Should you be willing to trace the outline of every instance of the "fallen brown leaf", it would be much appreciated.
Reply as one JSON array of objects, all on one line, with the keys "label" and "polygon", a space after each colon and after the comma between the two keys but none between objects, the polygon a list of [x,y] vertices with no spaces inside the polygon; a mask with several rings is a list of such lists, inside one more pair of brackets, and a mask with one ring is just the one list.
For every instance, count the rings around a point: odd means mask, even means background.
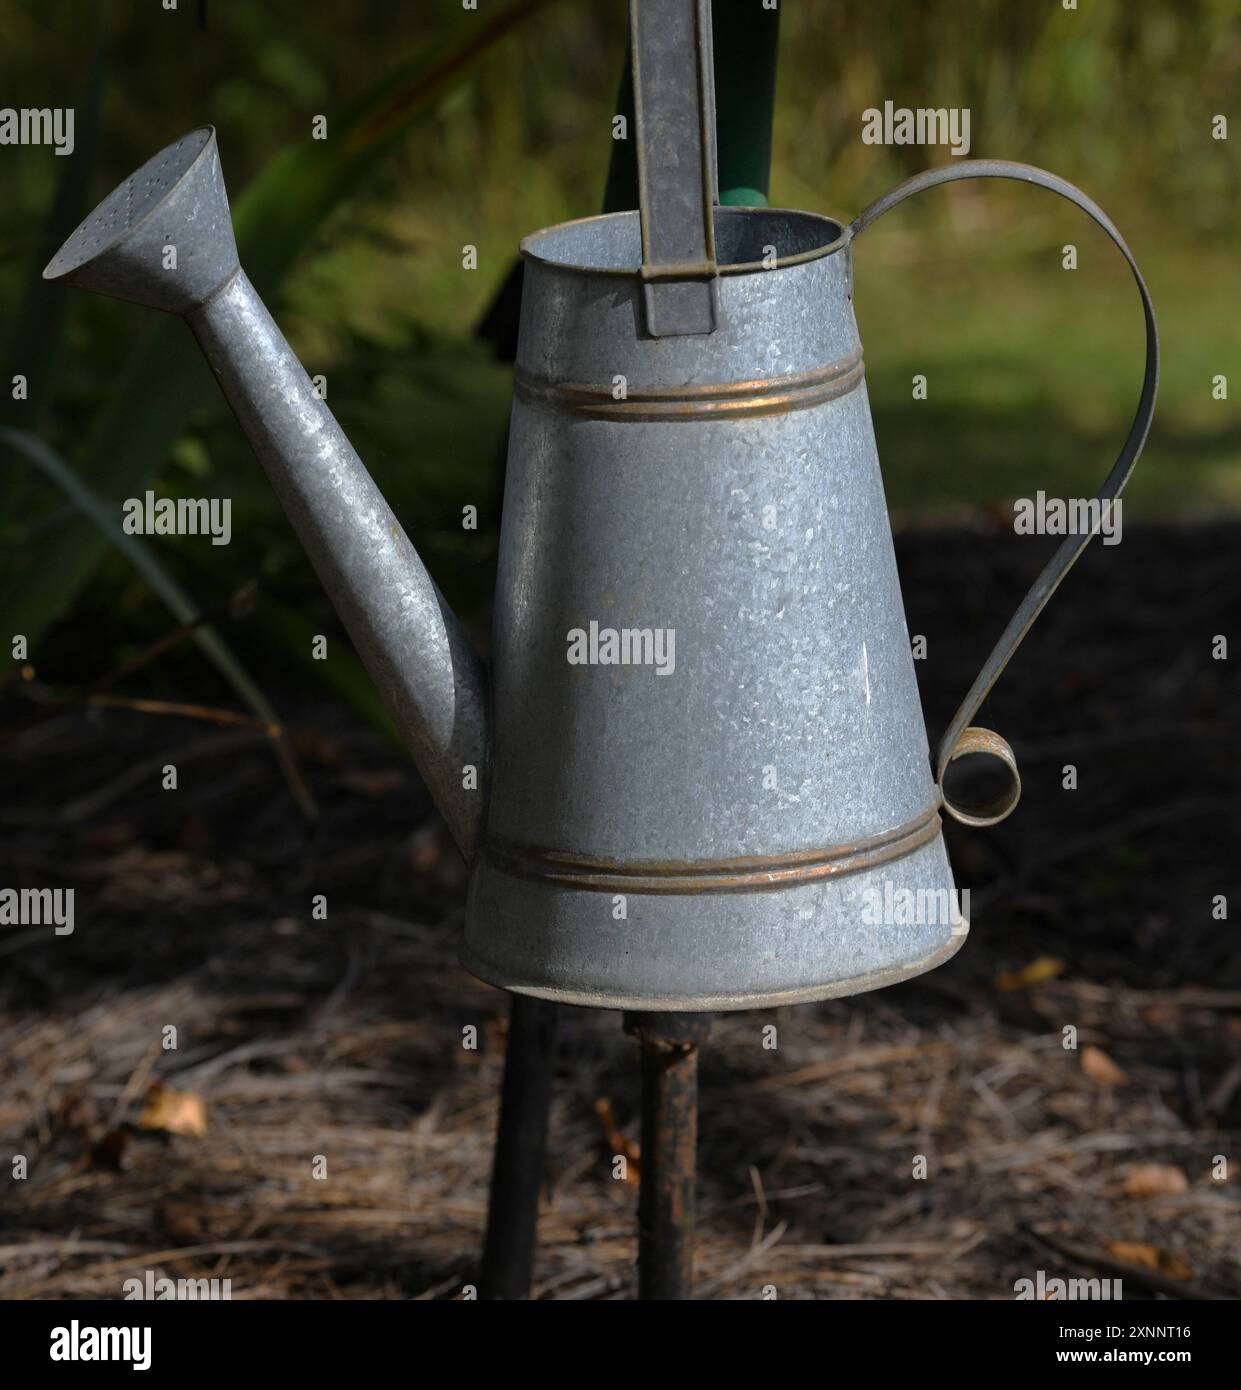
[{"label": "fallen brown leaf", "polygon": [[1109,1240],[1104,1242],[1106,1250],[1118,1259],[1173,1278],[1185,1280],[1191,1277],[1192,1269],[1182,1258],[1145,1242]]},{"label": "fallen brown leaf", "polygon": [[613,1155],[623,1155],[626,1159],[626,1183],[632,1185],[638,1184],[640,1176],[640,1146],[634,1141],[627,1138],[620,1129],[610,1102],[606,1097],[600,1097],[595,1102],[595,1110],[604,1133],[605,1140]]},{"label": "fallen brown leaf", "polygon": [[1124,1181],[1123,1188],[1125,1195],[1133,1197],[1176,1195],[1189,1191],[1189,1183],[1184,1171],[1174,1165],[1152,1164],[1134,1165],[1129,1169]]},{"label": "fallen brown leaf", "polygon": [[1106,1240],[1104,1244],[1106,1249],[1118,1259],[1155,1271],[1159,1268],[1159,1251],[1155,1246],[1141,1242]]},{"label": "fallen brown leaf", "polygon": [[192,1092],[180,1092],[159,1082],[153,1082],[146,1092],[144,1109],[138,1121],[142,1129],[199,1137],[207,1132],[205,1105],[200,1096]]},{"label": "fallen brown leaf", "polygon": [[1064,962],[1051,956],[1040,956],[1017,971],[1002,971],[995,977],[994,984],[997,989],[1007,993],[1022,988],[1047,982],[1059,976],[1065,969]]},{"label": "fallen brown leaf", "polygon": [[1089,1044],[1081,1050],[1081,1066],[1087,1077],[1097,1084],[1106,1087],[1116,1087],[1126,1085],[1129,1077],[1100,1049]]}]

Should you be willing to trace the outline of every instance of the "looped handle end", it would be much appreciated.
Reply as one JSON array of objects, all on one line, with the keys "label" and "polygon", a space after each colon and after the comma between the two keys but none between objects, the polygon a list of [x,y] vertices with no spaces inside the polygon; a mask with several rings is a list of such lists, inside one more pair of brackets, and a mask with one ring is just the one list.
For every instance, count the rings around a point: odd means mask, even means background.
[{"label": "looped handle end", "polygon": [[[939,747],[936,776],[942,806],[959,822],[973,826],[994,825],[1011,813],[1019,799],[1021,785],[1013,752],[1007,742],[991,731],[970,725],[1022,639],[1098,528],[1066,536],[1017,609],[957,711]],[[935,167],[911,178],[869,206],[850,225],[853,238],[891,208],[921,190],[961,178],[998,177],[1026,182],[1053,191],[1087,213],[1108,235],[1124,257],[1140,294],[1146,331],[1145,367],[1139,401],[1126,441],[1096,497],[1106,516],[1128,479],[1145,442],[1153,416],[1159,371],[1158,335],[1150,295],[1132,254],[1116,227],[1098,205],[1071,184],[1048,171],[1006,161],[980,160]],[[953,761],[972,752],[996,757],[1005,765],[1010,781],[1006,792],[982,806],[955,805],[944,792],[945,773]]]},{"label": "looped handle end", "polygon": [[[1003,821],[1017,806],[1021,793],[1021,781],[1014,752],[1007,741],[993,731],[975,726],[967,727],[946,755],[941,755],[937,772],[937,782],[941,805],[957,822],[974,827],[987,827]],[[998,759],[1006,769],[1008,784],[1002,791],[988,801],[975,804],[954,802],[947,794],[944,783],[950,765],[962,756],[979,754]]]}]

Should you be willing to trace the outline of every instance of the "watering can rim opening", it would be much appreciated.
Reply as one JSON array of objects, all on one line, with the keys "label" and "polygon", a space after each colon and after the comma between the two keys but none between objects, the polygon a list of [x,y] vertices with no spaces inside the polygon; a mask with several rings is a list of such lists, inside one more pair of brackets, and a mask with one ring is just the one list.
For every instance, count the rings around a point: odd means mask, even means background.
[{"label": "watering can rim opening", "polygon": [[[823,228],[823,240],[811,248],[767,262],[760,260],[722,261],[714,266],[715,274],[731,276],[759,273],[769,273],[826,257],[846,248],[852,239],[852,231],[847,221],[828,215],[796,209],[765,206],[753,207],[717,205],[714,209],[718,236],[721,222],[760,219],[799,221],[807,232],[816,226]],[[552,255],[540,250],[540,243],[565,233],[585,232],[600,227],[622,227],[628,222],[638,234],[640,213],[635,209],[571,219],[536,230],[521,239],[519,249],[522,258],[543,268],[587,277],[606,276],[633,280],[642,277],[640,240],[634,243],[638,250],[631,264],[622,266],[587,263],[582,259],[567,259],[563,253]]]},{"label": "watering can rim opening", "polygon": [[[210,157],[216,148],[216,128],[210,123],[193,129],[164,146],[112,189],[87,215],[64,241],[43,270],[41,278],[50,282],[60,281],[98,260],[132,235],[166,204],[175,191],[187,182],[204,159]],[[70,258],[66,254],[85,228],[98,219],[127,186],[133,185],[147,169],[163,160],[170,152],[180,146],[190,147],[196,137],[201,137],[193,152],[170,185],[159,193],[138,217],[124,226],[103,244],[77,248]]]}]

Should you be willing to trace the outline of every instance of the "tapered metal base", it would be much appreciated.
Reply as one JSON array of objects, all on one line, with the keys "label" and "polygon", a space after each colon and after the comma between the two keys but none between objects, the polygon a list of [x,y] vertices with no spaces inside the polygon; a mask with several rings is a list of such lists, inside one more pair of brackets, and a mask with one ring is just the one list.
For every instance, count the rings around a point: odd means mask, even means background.
[{"label": "tapered metal base", "polygon": [[[461,954],[462,964],[479,978],[515,993],[597,1008],[675,1012],[759,1009],[855,994],[890,985],[935,968],[951,957],[964,942],[969,924],[955,910],[954,884],[937,820],[928,841],[913,851],[876,866],[781,887],[695,894],[642,892],[636,885],[622,894],[628,915],[620,923],[612,919],[613,894],[581,891],[552,880],[523,878],[483,854],[473,868]],[[884,919],[886,902],[923,904],[917,915],[925,920]]]}]

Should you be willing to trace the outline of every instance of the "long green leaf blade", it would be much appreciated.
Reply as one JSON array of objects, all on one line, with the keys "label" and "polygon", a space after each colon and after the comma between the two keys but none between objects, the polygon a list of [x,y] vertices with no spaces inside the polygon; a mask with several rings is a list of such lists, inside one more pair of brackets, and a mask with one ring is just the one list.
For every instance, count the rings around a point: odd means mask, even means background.
[{"label": "long green leaf blade", "polygon": [[[311,139],[272,162],[237,202],[233,211],[241,260],[262,295],[270,296],[331,211],[354,189],[439,92],[473,66],[505,34],[540,8],[547,0],[516,0],[481,29],[467,22],[468,40],[437,44],[397,69],[360,100],[329,121],[329,140]],[[98,496],[120,501],[141,494],[195,414],[212,396],[212,381],[183,326],[171,319],[160,324],[130,359],[81,458],[80,474]],[[106,550],[106,541],[97,529],[84,520],[67,525],[53,544],[38,555],[11,591],[0,595],[0,630],[24,632],[33,639],[64,614]]]}]

